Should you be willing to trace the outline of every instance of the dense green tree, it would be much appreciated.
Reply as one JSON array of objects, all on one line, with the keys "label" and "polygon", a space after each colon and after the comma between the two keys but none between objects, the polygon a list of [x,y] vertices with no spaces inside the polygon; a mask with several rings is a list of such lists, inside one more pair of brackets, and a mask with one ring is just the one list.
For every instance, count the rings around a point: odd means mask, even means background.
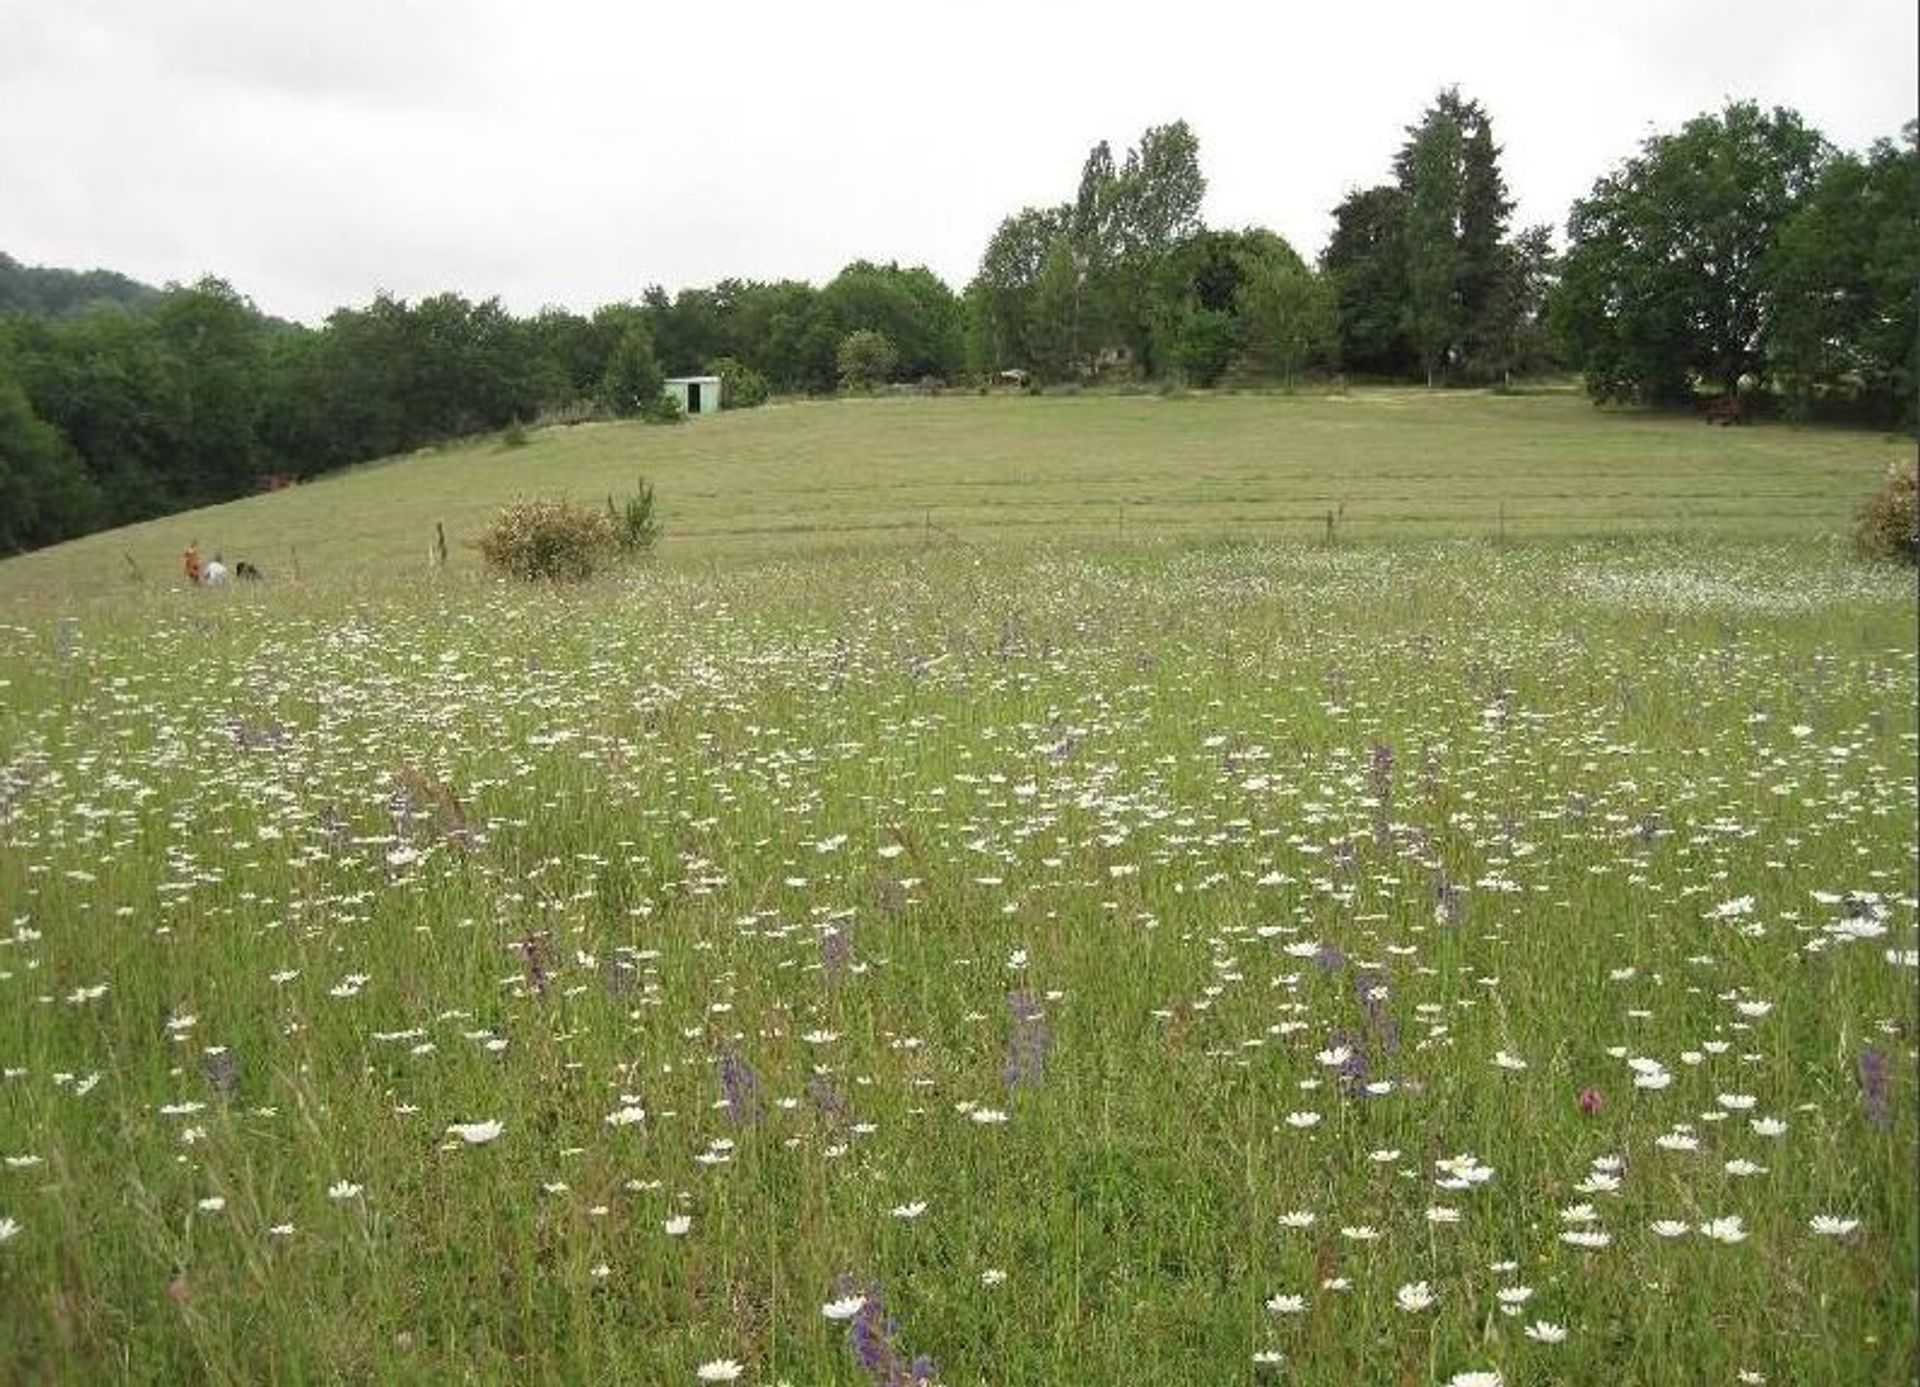
[{"label": "dense green tree", "polygon": [[1110,147],[1103,141],[1088,152],[1073,201],[1049,208],[1028,208],[1000,223],[966,296],[972,319],[968,356],[975,370],[985,372],[1004,366],[1027,367],[1050,379],[1082,375],[1105,360],[1130,359],[1135,367],[1152,371],[1155,340],[1171,351],[1170,309],[1157,298],[1168,257],[1201,231],[1200,210],[1206,184],[1200,170],[1197,139],[1184,121],[1148,129],[1116,170]]},{"label": "dense green tree", "polygon": [[837,350],[837,363],[840,381],[845,389],[857,391],[869,390],[890,379],[897,363],[897,351],[885,334],[869,328],[861,328],[848,333],[841,341]]},{"label": "dense green tree", "polygon": [[124,524],[197,502],[201,489],[181,480],[192,464],[186,448],[189,435],[187,390],[180,361],[163,340],[149,314],[107,306],[56,325],[18,330],[14,335],[18,377],[38,417],[57,428],[83,460],[100,496],[100,518],[106,524]]},{"label": "dense green tree", "polygon": [[1156,302],[1156,288],[1168,256],[1203,230],[1200,214],[1206,183],[1200,169],[1197,139],[1183,120],[1171,125],[1147,129],[1137,147],[1129,151],[1115,182],[1112,197],[1117,251],[1101,295],[1108,327],[1117,345],[1147,374],[1157,374],[1164,363],[1155,360],[1152,346],[1157,335],[1164,341],[1165,306]]},{"label": "dense green tree", "polygon": [[1241,253],[1241,275],[1233,303],[1240,322],[1240,348],[1245,368],[1252,374],[1278,379],[1290,385],[1304,370],[1329,362],[1335,351],[1335,289],[1326,276],[1315,275],[1282,238],[1260,232]]},{"label": "dense green tree", "polygon": [[1915,351],[1920,329],[1916,308],[1916,267],[1920,262],[1920,126],[1909,123],[1900,141],[1881,140],[1863,157],[1843,153],[1827,164],[1802,204],[1786,222],[1767,261],[1765,280],[1774,305],[1767,345],[1767,361],[1798,410],[1853,411],[1879,421],[1912,421],[1915,408]]},{"label": "dense green tree", "polygon": [[1732,393],[1743,375],[1761,376],[1767,369],[1766,331],[1775,309],[1767,262],[1784,227],[1830,157],[1824,140],[1791,111],[1735,102],[1719,113],[1696,117],[1675,134],[1651,136],[1639,155],[1599,181],[1573,209],[1555,311],[1564,343],[1596,398],[1676,402],[1690,398],[1696,381]]},{"label": "dense green tree", "polygon": [[1398,185],[1405,197],[1401,241],[1406,277],[1407,329],[1430,386],[1448,377],[1483,378],[1489,373],[1483,360],[1510,336],[1510,325],[1494,320],[1496,310],[1512,302],[1503,280],[1511,265],[1504,239],[1510,208],[1488,114],[1452,87],[1441,93],[1409,135],[1394,164]]},{"label": "dense green tree", "polygon": [[0,313],[48,319],[67,318],[101,306],[139,307],[150,304],[160,296],[160,290],[118,273],[105,270],[76,271],[67,269],[24,265],[0,251]]},{"label": "dense green tree", "polygon": [[1336,314],[1337,357],[1342,370],[1361,376],[1399,378],[1416,372],[1420,358],[1408,331],[1405,303],[1407,292],[1406,236],[1407,196],[1398,186],[1384,185],[1353,192],[1334,210],[1334,229],[1320,260],[1322,272],[1331,282]]},{"label": "dense green tree", "polygon": [[639,417],[655,407],[664,391],[664,377],[655,356],[650,335],[644,324],[636,322],[628,325],[613,349],[600,382],[599,401],[609,413],[620,418]]},{"label": "dense green tree", "polygon": [[160,467],[188,496],[204,502],[244,494],[254,488],[260,471],[258,424],[264,357],[264,328],[254,308],[222,281],[205,279],[188,288],[173,287],[161,297],[152,319],[162,348],[173,357],[182,395],[183,414],[176,449],[160,460]]},{"label": "dense green tree", "polygon": [[1086,280],[1069,237],[1061,234],[1052,242],[1033,290],[1027,334],[1027,366],[1040,380],[1052,382],[1077,378],[1085,364],[1080,318]]},{"label": "dense green tree", "polygon": [[1026,209],[1004,220],[988,243],[977,275],[968,290],[974,313],[974,368],[983,373],[1002,367],[1032,368],[1035,353],[1034,330],[1035,301],[1041,276],[1057,241],[1067,234],[1070,219],[1066,208]]},{"label": "dense green tree", "polygon": [[1243,278],[1244,238],[1240,233],[1200,230],[1160,258],[1149,294],[1149,353],[1162,371],[1173,370],[1189,383],[1205,388],[1215,384],[1236,358],[1240,338],[1236,298]]},{"label": "dense green tree", "polygon": [[1557,363],[1547,322],[1547,308],[1556,282],[1558,258],[1553,246],[1551,227],[1541,224],[1528,227],[1501,247],[1500,265],[1484,322],[1485,335],[1475,342],[1473,359],[1486,377],[1509,381],[1516,376],[1538,375],[1555,368]]},{"label": "dense green tree", "polygon": [[736,409],[751,408],[765,403],[771,393],[765,377],[752,367],[734,357],[718,357],[707,363],[705,373],[721,378],[722,409]]},{"label": "dense green tree", "polygon": [[1409,334],[1430,387],[1447,371],[1466,329],[1457,290],[1464,266],[1459,235],[1463,141],[1458,117],[1437,107],[1415,128],[1395,167],[1406,205],[1403,239],[1407,280],[1405,306]]},{"label": "dense green tree", "polygon": [[889,379],[949,378],[961,371],[964,355],[960,305],[950,289],[925,267],[902,268],[896,264],[880,265],[860,260],[845,267],[820,293],[820,307],[841,340],[854,331],[867,330],[882,335],[894,346],[895,358]]},{"label": "dense green tree", "polygon": [[642,302],[647,313],[654,353],[666,375],[681,376],[697,373],[704,362],[732,350],[723,319],[722,306],[713,290],[696,288],[684,289],[670,299],[658,285],[646,289]]},{"label": "dense green tree", "polygon": [[0,343],[0,553],[32,548],[82,533],[99,521],[100,501],[98,486],[60,431],[36,415],[24,389],[11,372],[4,345]]}]

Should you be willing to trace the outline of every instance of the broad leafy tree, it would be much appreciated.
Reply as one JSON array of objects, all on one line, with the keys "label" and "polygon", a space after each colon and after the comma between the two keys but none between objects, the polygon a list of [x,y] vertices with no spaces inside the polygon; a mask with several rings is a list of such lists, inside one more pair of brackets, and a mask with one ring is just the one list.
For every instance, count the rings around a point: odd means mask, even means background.
[{"label": "broad leafy tree", "polygon": [[1639,155],[1604,177],[1572,209],[1556,314],[1572,362],[1585,372],[1589,391],[1598,398],[1673,403],[1689,399],[1698,381],[1714,391],[1734,392],[1743,376],[1762,376],[1767,369],[1766,335],[1777,306],[1768,263],[1783,231],[1830,157],[1826,143],[1792,111],[1739,103],[1688,122],[1679,132],[1649,137]]},{"label": "broad leafy tree", "polygon": [[897,362],[897,350],[884,333],[868,328],[861,328],[849,333],[841,340],[837,352],[837,361],[840,380],[844,388],[857,391],[871,389],[891,378]]},{"label": "broad leafy tree", "polygon": [[1766,282],[1774,307],[1767,349],[1768,363],[1798,411],[1853,412],[1881,422],[1913,420],[1916,388],[1915,355],[1920,326],[1916,310],[1916,266],[1920,266],[1920,128],[1910,123],[1899,141],[1881,140],[1863,157],[1844,154],[1829,162],[1803,203],[1783,227],[1767,261]]},{"label": "broad leafy tree", "polygon": [[1250,234],[1241,258],[1241,276],[1235,291],[1235,306],[1240,320],[1240,350],[1249,373],[1278,379],[1290,386],[1305,370],[1328,363],[1335,347],[1335,305],[1333,284],[1324,276],[1314,274],[1287,242],[1269,233]]},{"label": "broad leafy tree", "polygon": [[59,430],[36,415],[24,389],[11,372],[4,343],[0,341],[0,553],[37,547],[80,533],[99,521],[100,491],[79,456]]},{"label": "broad leafy tree", "polygon": [[1334,229],[1320,260],[1322,272],[1330,280],[1336,309],[1337,356],[1341,370],[1361,376],[1396,378],[1411,375],[1418,369],[1418,355],[1407,324],[1406,194],[1397,186],[1384,185],[1353,192],[1334,210]]}]

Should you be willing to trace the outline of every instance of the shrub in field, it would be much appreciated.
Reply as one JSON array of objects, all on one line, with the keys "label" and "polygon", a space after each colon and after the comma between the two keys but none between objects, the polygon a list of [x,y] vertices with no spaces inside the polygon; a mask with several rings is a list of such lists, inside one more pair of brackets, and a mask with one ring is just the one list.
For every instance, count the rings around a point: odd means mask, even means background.
[{"label": "shrub in field", "polygon": [[836,360],[839,378],[843,389],[851,391],[868,391],[889,378],[899,358],[892,341],[882,333],[869,329],[859,329],[847,334],[838,345]]},{"label": "shrub in field", "polygon": [[1920,497],[1916,490],[1916,460],[1910,456],[1891,465],[1879,491],[1862,506],[1856,516],[1854,539],[1859,553],[1870,559],[1920,563]]},{"label": "shrub in field", "polygon": [[652,424],[674,424],[684,422],[685,414],[677,397],[664,391],[639,410],[639,416],[644,422]]},{"label": "shrub in field", "polygon": [[482,534],[476,544],[490,570],[524,580],[582,581],[592,576],[623,546],[613,518],[606,514],[559,500],[537,499],[517,503],[504,509]]},{"label": "shrub in field", "polygon": [[654,514],[654,492],[652,486],[642,478],[639,483],[637,492],[618,507],[610,494],[607,499],[607,515],[614,530],[621,551],[631,554],[650,549],[659,537],[659,526]]},{"label": "shrub in field", "polygon": [[764,375],[735,358],[722,356],[709,363],[708,373],[722,378],[722,409],[727,410],[750,408],[763,404],[770,396],[770,386]]}]

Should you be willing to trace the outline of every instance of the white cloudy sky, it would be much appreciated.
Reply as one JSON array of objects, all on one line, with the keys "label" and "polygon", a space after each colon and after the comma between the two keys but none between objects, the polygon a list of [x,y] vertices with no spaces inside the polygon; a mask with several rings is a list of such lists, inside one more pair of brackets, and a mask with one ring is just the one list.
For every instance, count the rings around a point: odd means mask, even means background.
[{"label": "white cloudy sky", "polygon": [[1119,155],[1146,126],[1186,118],[1200,139],[1210,225],[1269,225],[1314,255],[1345,192],[1382,179],[1403,132],[1442,85],[1457,83],[1492,112],[1518,220],[1563,223],[1568,204],[1647,137],[1735,97],[1792,106],[1837,144],[1858,149],[1915,116],[1919,40],[1914,0],[1474,0],[1315,4],[1021,3],[916,4],[789,0],[664,5],[638,0],[0,0],[0,249],[27,263],[114,268],[154,283],[219,274],[271,312],[310,321],[385,289],[409,298],[450,288],[528,312],[550,302],[579,308],[729,277],[826,279],[854,257],[927,264],[959,288],[1001,216],[1071,196],[1087,148],[1104,137]]}]

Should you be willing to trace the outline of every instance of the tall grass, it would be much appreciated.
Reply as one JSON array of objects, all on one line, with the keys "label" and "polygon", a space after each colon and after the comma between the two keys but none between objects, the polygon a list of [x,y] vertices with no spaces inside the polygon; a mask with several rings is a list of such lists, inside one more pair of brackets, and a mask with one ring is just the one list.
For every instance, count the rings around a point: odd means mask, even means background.
[{"label": "tall grass", "polygon": [[240,592],[134,594],[65,625],[24,606],[0,635],[0,1373],[17,1381],[696,1381],[875,1382],[925,1369],[942,1383],[1434,1382],[1496,1369],[1509,1382],[1895,1381],[1915,1356],[1915,643],[1912,578],[1854,567],[1837,547],[1739,542],[1540,545],[1090,547],[951,544],[717,566],[685,558],[567,590],[308,582]]}]

